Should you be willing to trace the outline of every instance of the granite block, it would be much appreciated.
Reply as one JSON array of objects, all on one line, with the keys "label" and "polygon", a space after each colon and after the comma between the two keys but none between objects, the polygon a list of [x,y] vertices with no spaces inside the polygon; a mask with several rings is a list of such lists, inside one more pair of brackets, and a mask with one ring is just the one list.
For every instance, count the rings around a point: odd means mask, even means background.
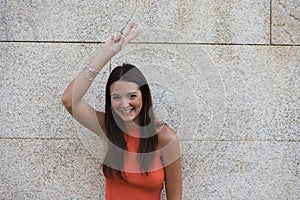
[{"label": "granite block", "polygon": [[299,59],[300,51],[299,47],[280,47],[234,46],[219,46],[211,48],[205,48],[219,70],[223,81],[226,99],[226,114],[223,125],[223,129],[219,138],[236,140],[286,140],[299,141],[300,134],[299,101]]},{"label": "granite block", "polygon": [[183,171],[183,199],[277,199],[299,199],[299,194],[299,142],[285,142],[251,141],[247,142],[229,141],[218,142],[212,141],[196,141],[192,142],[181,142],[182,149]]},{"label": "granite block", "polygon": [[8,41],[91,41],[102,41],[111,34],[120,30],[132,15],[137,24],[137,28],[141,30],[144,34],[136,40],[142,42],[150,42],[217,43],[238,43],[265,44],[269,43],[269,18],[270,9],[268,0],[258,1],[237,0],[233,1],[214,1],[210,0],[198,1],[145,1],[141,2],[137,1],[118,1],[114,0],[104,1],[99,1],[91,0],[82,2],[78,1],[35,1],[1,1],[1,12],[0,39]]},{"label": "granite block", "polygon": [[[93,34],[93,39],[98,40],[99,36],[104,36],[107,31],[112,32],[109,25],[107,15],[108,7],[109,3],[101,1],[91,0],[87,2],[73,1],[39,1],[35,0],[33,1],[1,1],[1,23],[1,40],[38,41],[80,41],[84,40],[88,41],[92,32]],[[87,38],[80,37],[81,33]],[[105,29],[102,28],[104,25]]]},{"label": "granite block", "polygon": [[0,180],[0,189],[1,199],[90,199],[104,199],[105,187],[102,172],[100,160],[91,157],[89,152],[76,140],[71,139],[67,140],[63,139],[59,140],[25,139],[0,139],[0,146],[1,151],[0,162]]},{"label": "granite block", "polygon": [[66,112],[61,102],[61,97],[64,90],[89,59],[85,51],[91,52],[83,45],[76,45],[42,44],[20,43],[2,43],[0,48],[4,55],[0,57],[1,63],[1,92],[1,126],[0,137],[5,138],[17,137],[22,138],[63,138],[68,137],[72,138],[77,137],[77,130],[74,125],[74,121],[70,115]]},{"label": "granite block", "polygon": [[299,45],[300,43],[300,2],[297,0],[284,1],[282,0],[275,0],[273,1],[272,2],[272,43],[274,44],[295,45]]}]

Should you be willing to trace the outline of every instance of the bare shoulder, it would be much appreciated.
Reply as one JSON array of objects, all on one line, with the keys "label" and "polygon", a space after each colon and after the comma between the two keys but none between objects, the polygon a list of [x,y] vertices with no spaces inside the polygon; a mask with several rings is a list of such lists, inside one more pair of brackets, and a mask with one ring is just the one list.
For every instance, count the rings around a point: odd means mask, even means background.
[{"label": "bare shoulder", "polygon": [[170,165],[180,158],[180,147],[178,138],[176,133],[172,128],[165,124],[160,130],[157,134],[158,134],[158,147],[161,160],[163,164],[166,168],[170,169],[170,168],[166,166],[172,166],[174,165]]},{"label": "bare shoulder", "polygon": [[157,129],[158,139],[158,145],[161,147],[168,145],[168,144],[177,140],[177,136],[175,131],[166,124],[164,124],[159,128]]}]

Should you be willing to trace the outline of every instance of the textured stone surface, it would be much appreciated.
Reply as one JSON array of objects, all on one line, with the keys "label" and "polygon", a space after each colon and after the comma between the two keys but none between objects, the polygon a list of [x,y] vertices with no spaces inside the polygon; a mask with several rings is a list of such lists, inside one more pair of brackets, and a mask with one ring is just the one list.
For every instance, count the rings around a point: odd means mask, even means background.
[{"label": "textured stone surface", "polygon": [[249,46],[245,47],[235,46],[230,47],[224,46],[211,48],[206,48],[207,52],[211,57],[220,72],[224,85],[226,100],[226,114],[222,133],[219,138],[238,140],[299,140],[300,136],[299,127],[300,122],[299,113],[300,108],[299,103],[300,96],[299,89],[300,72],[299,63],[300,47],[257,47]]},{"label": "textured stone surface", "polygon": [[220,142],[207,141],[199,142],[190,142],[182,143],[183,150],[184,192],[183,199],[263,199],[299,199],[299,142],[269,142],[265,141],[259,142],[238,142],[240,141]]},{"label": "textured stone surface", "polygon": [[198,1],[145,1],[142,3],[136,3],[137,1],[119,1],[115,0],[105,1],[99,1],[91,0],[82,2],[78,1],[35,1],[1,1],[1,12],[0,39],[12,41],[16,40],[51,41],[103,41],[109,34],[120,30],[134,12],[133,19],[137,22],[138,28],[145,33],[144,37],[140,37],[137,41],[158,42],[186,42],[191,43],[195,42],[214,43],[269,43],[269,1],[265,0],[261,1],[233,0],[235,1],[214,1],[210,0]]},{"label": "textured stone surface", "polygon": [[1,83],[2,87],[1,92],[1,119],[2,126],[1,137],[41,137],[54,138],[75,137],[77,132],[72,119],[65,110],[61,102],[61,96],[63,91],[69,83],[76,75],[88,60],[87,51],[90,57],[91,50],[87,47],[83,45],[32,44],[28,43],[3,43],[1,46],[1,52],[5,52],[1,58]]},{"label": "textured stone surface", "polygon": [[[93,33],[93,40],[99,40],[99,34],[101,35],[105,34],[102,27],[104,26],[107,31],[112,32],[110,28],[108,14],[107,2],[92,0],[87,2],[73,1],[39,1],[36,0],[32,1],[1,1],[1,40],[48,40],[46,41],[58,40],[63,41],[90,40],[91,33]],[[81,33],[86,38],[80,37]]]},{"label": "textured stone surface", "polygon": [[[64,109],[61,103],[61,95],[68,84],[84,65],[92,59],[102,45],[97,43],[121,28],[132,13],[142,34],[130,45],[119,54],[106,66],[84,98],[98,110],[104,110],[104,86],[110,70],[123,62],[135,64],[143,71],[150,84],[154,100],[154,108],[159,119],[167,122],[178,134],[180,140],[183,170],[183,199],[299,199],[300,105],[300,62],[298,1],[265,0],[261,1],[234,0],[230,1],[213,0],[193,1],[145,1],[141,4],[136,1],[118,1],[114,0],[100,1],[8,1],[0,0],[0,101],[0,199],[104,199],[104,180],[101,168],[103,148],[99,138],[76,122]],[[161,199],[166,199],[165,190]],[[231,43],[246,44],[252,45],[236,45]]]},{"label": "textured stone surface", "polygon": [[21,140],[15,139],[7,140],[3,138],[0,142],[1,155],[0,158],[1,164],[0,177],[0,191],[1,199],[103,199],[104,195],[104,179],[102,175],[101,164],[100,160],[94,158],[83,148],[77,140],[37,140],[25,139]]},{"label": "textured stone surface", "polygon": [[300,1],[296,0],[282,1],[284,0],[273,0],[272,3],[272,42],[275,44],[288,44],[299,45],[300,43]]}]

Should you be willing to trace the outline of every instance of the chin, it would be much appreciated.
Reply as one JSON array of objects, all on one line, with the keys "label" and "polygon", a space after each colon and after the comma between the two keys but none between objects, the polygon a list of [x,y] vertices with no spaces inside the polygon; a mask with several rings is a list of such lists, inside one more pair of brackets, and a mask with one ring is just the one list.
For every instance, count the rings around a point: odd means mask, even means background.
[{"label": "chin", "polygon": [[135,119],[131,118],[122,118],[121,116],[121,119],[125,122],[131,122]]},{"label": "chin", "polygon": [[139,123],[135,120],[138,120],[138,117],[134,116],[126,117],[122,116],[124,117],[121,116],[120,117],[123,121],[125,123],[133,123],[137,124]]}]

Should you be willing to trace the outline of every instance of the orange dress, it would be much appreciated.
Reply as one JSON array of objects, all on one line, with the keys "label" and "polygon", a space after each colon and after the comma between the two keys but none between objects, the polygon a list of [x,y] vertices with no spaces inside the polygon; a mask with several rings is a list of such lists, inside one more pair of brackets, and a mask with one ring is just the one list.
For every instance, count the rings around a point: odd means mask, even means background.
[{"label": "orange dress", "polygon": [[[163,184],[165,177],[164,169],[162,164],[158,153],[155,153],[154,162],[154,166],[153,171],[150,171],[147,175],[143,173],[140,173],[140,167],[137,154],[125,157],[124,172],[122,173],[125,178],[127,182],[125,182],[114,175],[114,172],[112,177],[105,177],[106,185],[106,199],[109,200],[160,200],[161,192],[163,188]],[[139,135],[139,130],[130,128],[126,130],[131,134],[129,135],[124,132],[124,137],[127,144],[127,151],[137,153],[138,148],[139,144],[139,137],[135,137],[132,135]]]}]

